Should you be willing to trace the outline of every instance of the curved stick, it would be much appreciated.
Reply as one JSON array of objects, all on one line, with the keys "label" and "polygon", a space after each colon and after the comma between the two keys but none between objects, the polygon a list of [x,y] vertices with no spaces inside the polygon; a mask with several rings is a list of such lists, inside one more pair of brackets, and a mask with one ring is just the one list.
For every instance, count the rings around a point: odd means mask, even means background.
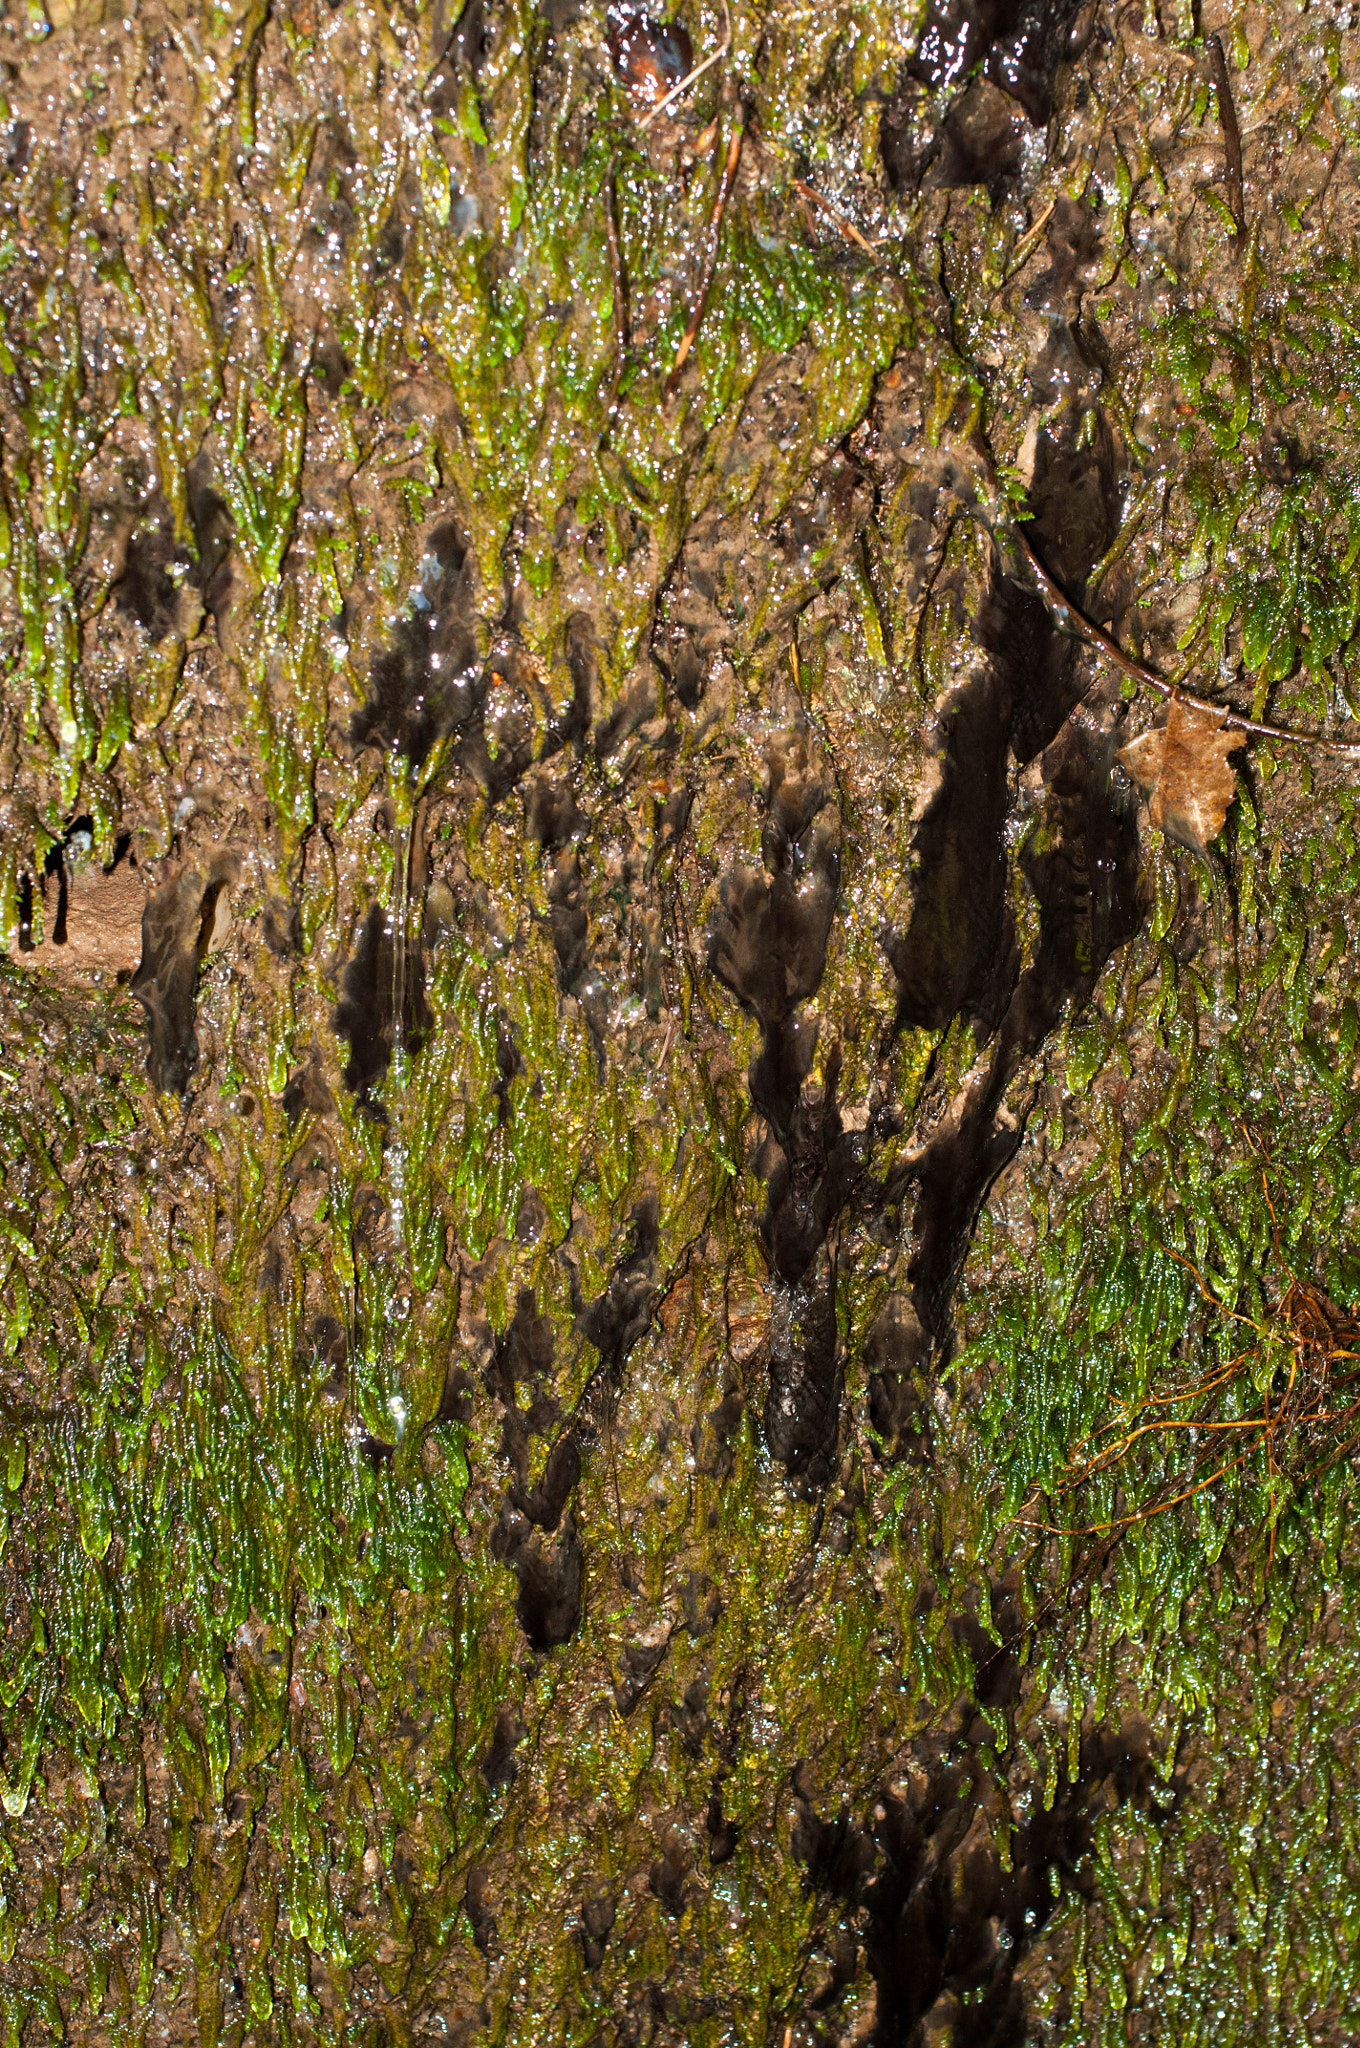
[{"label": "curved stick", "polygon": [[1059,618],[1130,678],[1146,685],[1167,699],[1174,696],[1184,705],[1211,714],[1230,729],[1295,745],[1316,748],[1342,757],[1360,758],[1360,744],[1339,742],[1322,735],[1295,732],[1244,716],[1219,703],[1187,691],[1160,676],[1125,653],[1105,631],[1088,619],[1072,604],[1041,563],[1018,524],[1014,528],[1016,541],[1042,594]]}]

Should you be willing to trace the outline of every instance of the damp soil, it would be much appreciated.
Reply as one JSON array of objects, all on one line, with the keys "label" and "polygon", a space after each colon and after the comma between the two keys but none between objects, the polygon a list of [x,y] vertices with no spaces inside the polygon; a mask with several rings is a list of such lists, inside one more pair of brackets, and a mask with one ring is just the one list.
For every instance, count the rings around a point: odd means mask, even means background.
[{"label": "damp soil", "polygon": [[[1201,846],[1164,839],[1119,757],[1159,710],[1073,623],[1084,616],[1143,663],[1286,728],[1354,741],[1359,426],[1351,391],[1359,40],[1344,19],[1009,0],[792,16],[776,8],[293,5],[203,16],[56,0],[0,14],[0,1025],[0,1805],[0,2010],[9,2040],[831,2046],[1350,2038],[1355,1810],[1351,1335],[1359,1311],[1355,775],[1344,757],[1251,740],[1222,827]],[[1302,1372],[1318,1402],[1297,1445],[1274,1427]],[[1054,611],[1017,536],[1070,604]]]}]

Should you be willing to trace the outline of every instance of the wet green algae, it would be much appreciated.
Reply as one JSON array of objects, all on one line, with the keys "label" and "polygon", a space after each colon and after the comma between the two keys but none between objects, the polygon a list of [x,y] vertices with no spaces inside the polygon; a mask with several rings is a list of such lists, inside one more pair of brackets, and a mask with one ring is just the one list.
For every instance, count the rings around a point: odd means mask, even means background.
[{"label": "wet green algae", "polygon": [[[1050,1051],[1025,1144],[983,1219],[926,1466],[885,1464],[862,1415],[864,1341],[890,1284],[891,1247],[846,1244],[840,1305],[855,1403],[832,1547],[824,1505],[791,1496],[763,1458],[755,1358],[764,1274],[744,1072],[755,1034],[702,970],[702,926],[719,872],[757,854],[765,731],[793,714],[798,683],[837,770],[845,884],[818,1006],[845,1039],[847,1101],[863,1096],[893,995],[876,929],[903,901],[925,712],[959,660],[957,627],[902,575],[914,463],[879,501],[861,548],[775,559],[724,595],[736,630],[726,719],[679,721],[678,766],[694,795],[683,851],[623,757],[585,758],[578,800],[671,869],[681,932],[664,1017],[622,1017],[602,1058],[581,1003],[560,992],[542,864],[515,817],[468,792],[444,807],[434,861],[477,908],[433,949],[427,996],[434,1017],[387,1129],[339,1086],[331,1018],[338,946],[369,893],[388,900],[394,837],[371,830],[375,775],[410,818],[401,768],[350,763],[335,737],[407,596],[429,518],[452,505],[490,588],[503,565],[547,701],[530,709],[540,734],[570,695],[560,649],[587,575],[597,596],[603,705],[627,692],[682,537],[706,511],[768,522],[862,416],[888,365],[919,395],[921,461],[938,447],[966,470],[970,415],[1016,460],[1029,407],[1019,288],[998,298],[1027,209],[978,194],[880,205],[878,265],[789,212],[786,160],[772,142],[726,238],[694,374],[670,414],[659,391],[684,325],[683,292],[623,362],[604,218],[611,175],[632,301],[658,288],[675,251],[701,248],[715,174],[649,155],[581,29],[559,39],[513,9],[444,112],[418,118],[435,46],[428,22],[253,13],[166,32],[154,56],[214,117],[189,148],[174,123],[135,140],[116,67],[141,53],[23,42],[29,60],[70,66],[85,99],[78,161],[42,136],[4,194],[5,546],[12,792],[0,878],[10,918],[15,880],[79,812],[170,853],[188,768],[232,749],[197,828],[223,840],[269,818],[236,898],[238,934],[274,896],[299,906],[302,957],[244,941],[208,964],[199,1013],[212,1027],[207,1083],[185,1108],[141,1082],[142,1027],[127,996],[39,986],[5,968],[3,2002],[9,2038],[140,2039],[164,2018],[204,2039],[424,2039],[477,2015],[493,2039],[591,2041],[650,1983],[668,1988],[674,2037],[694,2041],[809,2038],[827,1902],[805,1889],[788,1785],[808,1757],[827,1806],[864,1814],[911,1737],[937,1726],[974,1680],[948,1622],[1016,1568],[1029,1617],[1021,1699],[994,1768],[1003,1812],[1052,1796],[1084,1718],[1146,1717],[1166,1779],[1185,1776],[1173,1820],[1101,1823],[1092,1897],[1066,1903],[1030,1993],[1052,2039],[1322,2039],[1355,2023],[1354,1509],[1345,1461],[1302,1488],[1274,1484],[1264,1458],[1148,1520],[1090,1574],[1083,1539],[1036,1540],[1017,1522],[1115,1402],[1178,1383],[1242,1342],[1226,1310],[1267,1319],[1294,1274],[1358,1300],[1353,1154],[1354,793],[1322,764],[1255,755],[1220,847],[1207,863],[1170,847],[1149,852],[1154,909]],[[1159,659],[1178,641],[1203,673],[1225,636],[1299,723],[1347,709],[1358,588],[1349,371],[1354,261],[1320,214],[1355,51],[1286,13],[1243,20],[1236,62],[1283,134],[1283,226],[1252,239],[1232,309],[1168,275],[1157,219],[1193,212],[1215,282],[1213,192],[1188,200],[1162,168],[1213,114],[1193,50],[1151,50],[1122,33],[1113,61],[1142,96],[1133,138],[1072,109],[1073,160],[1049,164],[1028,216],[1102,184],[1109,262],[1104,400],[1149,475],[1125,528]],[[486,1538],[504,1466],[488,1404],[436,1423],[451,1361],[506,1324],[531,1284],[556,1333],[558,1398],[568,1407],[599,1367],[575,1322],[659,1193],[658,1311],[622,1374],[576,1503],[588,1579],[582,1633],[533,1659]],[[753,92],[764,137],[788,138],[848,202],[877,178],[875,87],[890,88],[917,29],[912,10],[830,11],[799,31],[734,15],[734,70]],[[193,630],[128,650],[107,598],[119,570],[115,449],[152,465],[190,550],[185,474],[207,436],[239,579],[223,629],[224,668]],[[349,209],[328,316],[346,366],[335,396],[312,373],[314,323],[281,264],[288,214],[318,192]],[[668,1827],[688,1841],[719,1777],[735,1852],[712,1869],[699,1839],[678,1916],[648,1887]],[[1121,1470],[1122,1497],[1091,1487],[1070,1518],[1084,1527],[1156,1499],[1176,1454],[1156,1437]],[[308,66],[333,65],[355,163],[284,84]],[[312,1042],[323,1049],[336,1110],[292,1126],[279,1105]],[[743,400],[796,385],[785,444],[743,455]],[[617,1704],[629,1652],[660,1617],[670,1630],[659,1677],[633,1713]],[[728,1470],[700,1444],[734,1367],[749,1399]],[[343,1402],[313,1354],[321,1306],[355,1332]],[[405,1140],[404,1230],[398,1245],[364,1223]],[[619,1916],[597,1972],[581,1951],[581,1899],[601,1884]],[[591,915],[627,949],[626,891],[594,855]],[[499,1714],[526,1730],[510,1783],[483,1770]],[[687,1575],[704,1573],[721,1605],[711,1628],[679,1623]],[[927,1034],[902,1051],[897,1085],[907,1108],[936,1047]],[[515,1235],[527,1184],[548,1222],[536,1243]],[[496,1026],[506,1020],[520,1070],[505,1081]],[[1181,1262],[1191,1258],[1226,1313],[1215,1318]],[[1173,412],[1181,455],[1166,456],[1158,412]],[[957,1030],[936,1072],[967,1071]],[[877,721],[876,752],[855,760],[855,735]]]}]

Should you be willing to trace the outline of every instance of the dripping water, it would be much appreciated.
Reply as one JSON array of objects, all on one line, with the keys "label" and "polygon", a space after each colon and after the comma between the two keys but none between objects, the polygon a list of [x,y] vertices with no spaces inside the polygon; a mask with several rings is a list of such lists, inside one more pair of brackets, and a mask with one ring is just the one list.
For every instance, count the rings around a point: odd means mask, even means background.
[{"label": "dripping water", "polygon": [[407,1156],[406,1123],[406,1092],[410,1054],[407,1038],[407,945],[409,910],[412,828],[409,822],[394,822],[392,898],[389,910],[392,968],[391,1010],[392,1038],[389,1090],[390,1115],[388,1153],[389,1165],[390,1221],[394,1244],[399,1254],[405,1249],[405,1204]]}]

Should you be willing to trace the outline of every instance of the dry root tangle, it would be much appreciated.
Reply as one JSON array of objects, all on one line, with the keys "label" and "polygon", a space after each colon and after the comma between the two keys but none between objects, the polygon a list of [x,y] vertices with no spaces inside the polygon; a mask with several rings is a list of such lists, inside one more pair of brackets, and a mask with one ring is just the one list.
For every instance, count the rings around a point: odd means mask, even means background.
[{"label": "dry root tangle", "polygon": [[[1225,1307],[1193,1260],[1175,1253],[1190,1274],[1211,1317],[1239,1328],[1246,1341],[1194,1381],[1119,1403],[1104,1424],[1073,1447],[1058,1483],[1033,1496],[1016,1522],[1039,1533],[1067,1536],[1116,1535],[1188,1501],[1259,1458],[1269,1505],[1269,1554],[1272,1562],[1276,1523],[1288,1500],[1316,1482],[1360,1443],[1360,1327],[1312,1283],[1291,1271],[1274,1307],[1260,1320]],[[1131,1461],[1146,1438],[1167,1449],[1183,1443],[1189,1456],[1179,1475],[1162,1481],[1146,1504],[1100,1521],[1078,1521],[1069,1511],[1092,1483],[1116,1477],[1116,1503],[1128,1490],[1116,1475],[1126,1473],[1132,1481]]]}]

